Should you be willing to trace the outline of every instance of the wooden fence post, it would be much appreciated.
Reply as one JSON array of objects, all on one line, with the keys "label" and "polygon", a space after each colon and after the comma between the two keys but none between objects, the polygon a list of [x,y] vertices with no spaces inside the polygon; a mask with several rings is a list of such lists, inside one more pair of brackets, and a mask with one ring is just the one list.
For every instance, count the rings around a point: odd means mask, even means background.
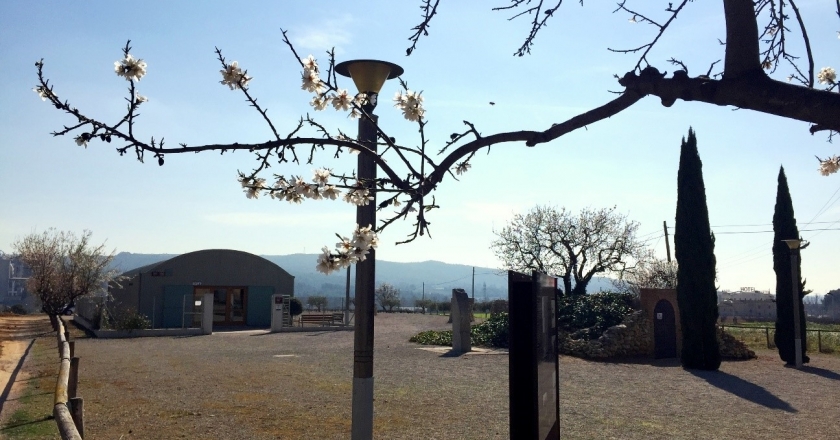
[{"label": "wooden fence post", "polygon": [[822,353],[821,335],[821,330],[817,330],[818,334],[818,352],[821,353]]},{"label": "wooden fence post", "polygon": [[69,399],[69,403],[71,415],[73,421],[80,436],[84,439],[84,408],[83,399],[80,397],[74,397]]},{"label": "wooden fence post", "polygon": [[770,349],[771,349],[769,334],[769,327],[765,327],[765,331],[767,344],[767,348]]},{"label": "wooden fence post", "polygon": [[70,360],[70,364],[68,384],[67,392],[70,399],[77,397],[78,371],[79,361],[79,357],[72,357]]},{"label": "wooden fence post", "polygon": [[75,341],[70,341],[68,342],[69,346],[69,354],[72,359],[75,355]]}]

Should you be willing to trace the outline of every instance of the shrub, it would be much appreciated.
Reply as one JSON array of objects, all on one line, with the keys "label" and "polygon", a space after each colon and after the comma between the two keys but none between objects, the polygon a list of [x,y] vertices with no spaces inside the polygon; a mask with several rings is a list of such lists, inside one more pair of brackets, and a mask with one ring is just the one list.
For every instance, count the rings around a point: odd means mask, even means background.
[{"label": "shrub", "polygon": [[[493,315],[483,323],[475,325],[471,327],[471,344],[477,346],[483,346],[499,348],[509,348],[509,321],[507,312]],[[452,330],[438,331],[430,331],[422,332],[412,337],[409,341],[425,345],[433,345],[452,346]]]},{"label": "shrub", "polygon": [[114,317],[113,327],[118,330],[126,330],[147,329],[151,327],[151,320],[143,314],[130,310],[120,313],[118,317]]},{"label": "shrub", "polygon": [[559,297],[558,306],[558,324],[559,330],[573,334],[573,338],[590,340],[600,337],[607,328],[621,323],[626,316],[633,312],[635,300],[632,294],[607,292],[585,295],[570,295]]},{"label": "shrub", "polygon": [[480,346],[485,346],[499,348],[509,348],[509,317],[508,313],[496,313],[491,315],[489,319],[480,324],[472,326],[471,331],[471,341],[473,345]]},{"label": "shrub", "polygon": [[291,316],[295,316],[300,315],[303,311],[303,307],[302,303],[298,298],[292,297],[290,300],[289,310]]},{"label": "shrub", "polygon": [[9,310],[11,313],[19,315],[23,315],[27,314],[27,311],[25,307],[21,304],[15,304],[10,307]]}]

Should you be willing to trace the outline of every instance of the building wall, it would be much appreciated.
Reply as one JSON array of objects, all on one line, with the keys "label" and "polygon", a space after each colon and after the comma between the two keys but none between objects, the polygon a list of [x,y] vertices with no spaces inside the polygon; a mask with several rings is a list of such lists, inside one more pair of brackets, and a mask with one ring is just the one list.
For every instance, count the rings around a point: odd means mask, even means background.
[{"label": "building wall", "polygon": [[178,256],[163,262],[127,272],[131,279],[123,281],[123,288],[112,288],[111,293],[116,304],[122,309],[131,308],[153,319],[153,325],[157,328],[165,325],[180,324],[182,305],[186,304],[188,312],[193,310],[192,292],[195,286],[209,287],[214,286],[245,287],[248,291],[246,317],[249,325],[270,325],[270,296],[275,293],[294,295],[294,277],[275,264],[261,257],[244,252],[231,250],[202,250]]},{"label": "building wall", "polygon": [[657,303],[661,300],[666,300],[670,303],[674,310],[675,316],[677,355],[679,358],[682,347],[682,335],[680,311],[677,301],[677,293],[675,289],[652,289],[644,288],[640,290],[640,299],[641,307],[647,316],[650,327],[650,335],[654,334],[653,324],[655,321],[654,310]]}]

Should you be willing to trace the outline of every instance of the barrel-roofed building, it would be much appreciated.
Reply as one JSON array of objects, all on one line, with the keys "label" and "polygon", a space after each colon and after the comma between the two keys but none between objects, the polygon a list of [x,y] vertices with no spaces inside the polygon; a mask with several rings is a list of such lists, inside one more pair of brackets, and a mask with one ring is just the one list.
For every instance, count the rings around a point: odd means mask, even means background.
[{"label": "barrel-roofed building", "polygon": [[[167,260],[124,272],[118,286],[113,283],[109,286],[109,293],[113,299],[108,308],[115,314],[130,311],[141,313],[151,320],[154,328],[169,328],[187,326],[193,321],[197,323],[201,316],[191,313],[200,311],[202,297],[207,293],[213,293],[213,326],[233,326],[240,325],[268,327],[271,320],[271,298],[273,294],[294,295],[294,277],[280,267],[265,258],[241,251],[212,249],[186,253]],[[77,313],[90,320],[94,320],[96,297],[79,304]]]}]

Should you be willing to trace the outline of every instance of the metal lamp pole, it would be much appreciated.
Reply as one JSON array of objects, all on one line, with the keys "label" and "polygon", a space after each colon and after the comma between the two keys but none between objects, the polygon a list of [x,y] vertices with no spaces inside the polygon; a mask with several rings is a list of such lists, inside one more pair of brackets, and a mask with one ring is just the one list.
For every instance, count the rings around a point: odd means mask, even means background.
[{"label": "metal lamp pole", "polygon": [[[373,438],[373,366],[374,326],[375,250],[371,248],[366,259],[356,264],[354,350],[354,372],[352,390],[352,417],[351,440],[368,440]],[[367,94],[367,99],[362,108],[369,117],[362,115],[358,127],[358,141],[373,152],[377,151],[377,125],[378,117],[372,113],[376,105],[379,91],[386,80],[398,77],[403,73],[403,69],[395,64],[376,60],[353,60],[340,63],[334,67],[338,74],[352,78],[359,92]],[[372,157],[360,153],[358,160],[357,176],[359,181],[365,184],[374,198],[368,205],[357,207],[357,222],[360,227],[372,226],[376,228],[376,189],[374,183],[376,176],[376,165]]]},{"label": "metal lamp pole", "polygon": [[802,366],[802,352],[801,331],[799,287],[799,270],[800,246],[802,241],[797,239],[783,240],[788,246],[790,250],[791,260],[792,286],[794,323],[794,337],[795,359],[795,367],[799,370]]}]

